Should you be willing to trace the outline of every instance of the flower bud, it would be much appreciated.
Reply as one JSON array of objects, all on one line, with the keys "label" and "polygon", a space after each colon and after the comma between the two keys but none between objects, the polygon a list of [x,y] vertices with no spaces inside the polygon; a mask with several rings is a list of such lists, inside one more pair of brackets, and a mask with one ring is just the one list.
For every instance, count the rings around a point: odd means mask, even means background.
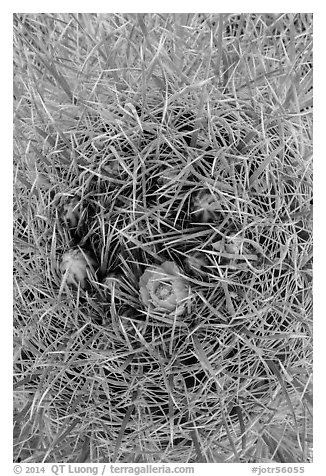
[{"label": "flower bud", "polygon": [[205,191],[201,191],[194,197],[192,207],[192,213],[196,216],[194,217],[202,222],[206,223],[212,221],[217,217],[217,213],[220,209],[219,203],[216,197],[210,192]]},{"label": "flower bud", "polygon": [[72,228],[76,228],[80,217],[80,200],[77,196],[73,198],[69,197],[64,204],[62,208],[62,218],[64,222],[68,224],[68,226]]},{"label": "flower bud", "polygon": [[86,278],[87,280],[87,270],[96,267],[96,261],[87,253],[78,249],[73,249],[65,253],[62,257],[60,265],[60,271],[65,274],[65,280],[68,285],[72,285],[78,287],[79,284],[83,289],[87,288]]}]

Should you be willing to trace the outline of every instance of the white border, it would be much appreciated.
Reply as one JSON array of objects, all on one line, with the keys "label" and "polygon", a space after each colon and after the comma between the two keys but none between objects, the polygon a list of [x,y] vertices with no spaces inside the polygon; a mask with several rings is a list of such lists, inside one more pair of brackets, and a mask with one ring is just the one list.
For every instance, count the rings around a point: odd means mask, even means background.
[{"label": "white border", "polygon": [[[326,308],[324,299],[326,278],[325,248],[326,238],[325,224],[326,216],[325,208],[326,174],[325,166],[326,156],[324,149],[326,148],[325,113],[326,109],[325,94],[326,81],[324,64],[325,54],[325,8],[321,8],[321,2],[293,2],[275,1],[268,4],[259,2],[230,2],[219,4],[215,2],[186,2],[164,1],[164,3],[119,1],[114,11],[125,12],[150,12],[154,11],[167,12],[211,12],[218,8],[224,11],[263,12],[314,12],[314,149],[315,153],[314,170],[314,298],[315,338],[314,349],[315,361],[314,365],[315,387],[314,464],[305,465],[305,474],[325,474],[325,423],[325,393],[324,382],[325,374],[324,361]],[[0,199],[1,207],[1,260],[0,265],[1,275],[1,296],[2,342],[0,346],[1,352],[1,427],[0,460],[2,474],[12,474],[12,335],[12,177],[12,13],[25,11],[36,12],[50,10],[54,5],[56,11],[82,11],[87,10],[105,12],[112,4],[105,2],[65,2],[57,1],[52,4],[40,2],[19,2],[15,1],[10,3],[10,11],[2,12],[1,39],[1,78],[2,88],[1,121],[2,143]],[[251,474],[250,465],[245,464],[219,465],[196,465],[196,474],[240,474]]]}]

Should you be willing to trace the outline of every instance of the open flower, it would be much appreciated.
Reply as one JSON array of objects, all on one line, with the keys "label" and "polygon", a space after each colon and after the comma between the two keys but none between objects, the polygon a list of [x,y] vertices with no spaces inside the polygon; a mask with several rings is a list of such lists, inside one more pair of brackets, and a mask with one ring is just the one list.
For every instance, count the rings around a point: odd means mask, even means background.
[{"label": "open flower", "polygon": [[185,308],[186,299],[189,295],[189,288],[186,284],[184,279],[180,275],[180,271],[178,267],[174,262],[166,261],[161,266],[151,267],[147,268],[141,277],[139,282],[140,286],[140,292],[141,298],[145,306],[152,310],[160,313],[181,315]]},{"label": "open flower", "polygon": [[73,249],[63,254],[60,266],[61,273],[65,273],[65,280],[68,285],[73,285],[78,287],[78,283],[84,289],[88,288],[86,283],[87,275],[87,270],[92,268],[96,266],[96,261],[88,254],[84,251],[77,249]]}]

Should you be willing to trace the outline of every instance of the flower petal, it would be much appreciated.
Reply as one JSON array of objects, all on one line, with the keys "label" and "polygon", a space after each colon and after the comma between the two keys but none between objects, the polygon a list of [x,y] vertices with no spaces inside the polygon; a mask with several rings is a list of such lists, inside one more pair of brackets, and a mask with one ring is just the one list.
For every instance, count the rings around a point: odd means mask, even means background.
[{"label": "flower petal", "polygon": [[178,301],[180,301],[184,299],[188,296],[189,289],[187,285],[185,284],[184,280],[180,278],[181,279],[176,279],[174,283],[174,289],[178,299]]},{"label": "flower petal", "polygon": [[139,283],[140,287],[147,286],[148,283],[151,278],[152,274],[152,272],[150,268],[147,268],[144,272],[140,278]]},{"label": "flower petal", "polygon": [[150,305],[151,295],[150,297],[149,286],[150,281],[151,283],[152,276],[152,272],[150,269],[146,269],[142,276],[140,278],[139,283],[141,299],[145,305]]},{"label": "flower petal", "polygon": [[146,287],[145,286],[140,288],[140,294],[142,301],[145,305],[149,306],[151,301],[151,297]]},{"label": "flower petal", "polygon": [[172,275],[178,275],[180,274],[180,270],[179,268],[174,262],[170,261],[166,261],[162,263],[161,267],[165,273]]}]

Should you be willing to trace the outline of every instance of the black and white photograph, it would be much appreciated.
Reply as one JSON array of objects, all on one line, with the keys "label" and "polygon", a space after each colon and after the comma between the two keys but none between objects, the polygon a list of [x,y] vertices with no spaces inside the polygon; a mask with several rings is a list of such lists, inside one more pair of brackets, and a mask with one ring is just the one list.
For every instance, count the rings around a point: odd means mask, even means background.
[{"label": "black and white photograph", "polygon": [[[313,461],[312,377],[313,251],[313,13],[236,13],[13,13],[13,27],[13,456],[14,468],[40,468],[48,462],[53,474],[89,473],[102,463],[146,468],[173,467],[183,474],[196,474],[196,463],[253,465],[258,476],[271,468],[293,468],[298,475]],[[54,470],[65,464],[66,473]]]}]

